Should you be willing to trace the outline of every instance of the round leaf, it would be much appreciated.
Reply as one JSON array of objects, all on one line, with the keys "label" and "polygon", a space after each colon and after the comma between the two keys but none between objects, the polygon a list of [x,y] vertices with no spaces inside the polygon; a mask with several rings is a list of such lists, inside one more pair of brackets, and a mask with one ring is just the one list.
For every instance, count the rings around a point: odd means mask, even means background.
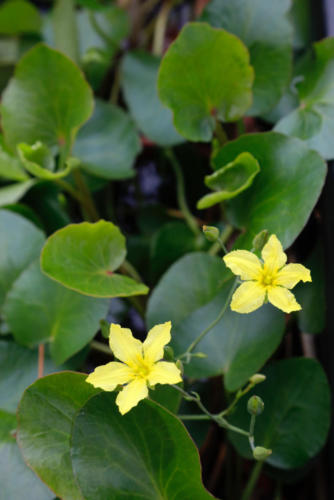
[{"label": "round leaf", "polygon": [[26,219],[10,211],[0,210],[0,237],[1,241],[0,250],[0,305],[2,305],[6,295],[14,282],[28,265],[39,256],[44,240],[44,234]]},{"label": "round leaf", "polygon": [[157,91],[157,85],[158,71],[160,63],[160,58],[143,51],[135,51],[127,53],[123,60],[122,67],[122,86],[126,102],[139,128],[148,139],[162,146],[170,146],[178,144],[185,140],[178,134],[173,124],[171,111],[163,105],[159,99]]},{"label": "round leaf", "polygon": [[288,13],[291,6],[291,0],[233,0],[210,0],[200,20],[208,22],[216,28],[223,28],[239,37],[249,49],[251,63],[254,68],[255,76],[253,89],[254,97],[252,107],[248,110],[247,115],[258,115],[268,111],[278,102],[288,84],[291,75],[292,55],[292,27],[288,17]]},{"label": "round leaf", "polygon": [[31,179],[26,181],[12,184],[0,188],[0,207],[8,205],[13,204],[20,200],[35,183],[35,180]]},{"label": "round leaf", "polygon": [[299,69],[298,81],[297,88],[299,96],[299,107],[278,122],[275,129],[280,132],[298,137],[306,141],[309,147],[316,150],[327,159],[334,159],[334,149],[332,139],[334,129],[334,38],[329,38],[314,44],[314,53],[309,55]]},{"label": "round leaf", "polygon": [[92,117],[84,127],[80,130],[74,147],[73,154],[80,159],[85,170],[94,175],[107,179],[125,179],[134,175],[133,166],[137,155],[141,148],[138,135],[130,118],[122,109],[109,103],[97,100],[94,113]]},{"label": "round leaf", "polygon": [[[313,359],[299,358],[293,358],[274,363],[264,372],[268,378],[248,395],[250,396],[255,393],[263,399],[265,406],[264,412],[256,419],[255,434],[255,443],[273,450],[266,462],[276,467],[287,469],[301,467],[311,458],[317,454],[325,443],[330,423],[330,394],[327,379],[320,364]],[[248,427],[250,417],[246,409],[247,402],[239,403],[230,421],[236,425]],[[251,458],[248,441],[234,433],[230,433],[229,437],[239,452],[244,456]]]},{"label": "round leaf", "polygon": [[229,214],[234,224],[238,227],[247,230],[236,243],[236,247],[246,247],[251,248],[254,236],[264,229],[277,235],[284,248],[290,246],[301,231],[306,223],[322,190],[326,174],[326,165],[320,156],[316,152],[309,150],[303,141],[273,132],[245,135],[223,147],[214,158],[214,168],[218,169],[223,165],[234,160],[236,156],[242,152],[247,151],[256,158],[260,166],[260,172],[255,178],[251,187],[229,202]]},{"label": "round leaf", "polygon": [[35,261],[25,270],[14,284],[7,296],[4,308],[4,315],[16,341],[20,344],[32,347],[42,342],[50,342],[50,349],[52,357],[57,364],[62,363],[84,347],[94,336],[100,327],[99,321],[106,316],[108,308],[108,301],[85,296],[72,291],[55,282],[41,273],[39,262]]},{"label": "round leaf", "polygon": [[234,121],[242,116],[251,104],[252,95],[251,90],[253,79],[253,71],[249,63],[249,55],[247,49],[237,37],[223,30],[215,29],[204,23],[188,23],[182,30],[177,38],[170,46],[161,63],[158,80],[159,95],[164,104],[173,111],[175,128],[186,138],[193,141],[210,141],[214,130],[216,117],[223,121]]},{"label": "round leaf", "polygon": [[101,220],[94,224],[86,222],[78,224],[71,224],[58,231],[48,238],[41,255],[41,267],[45,274],[69,288],[84,294],[99,297],[111,297],[144,294],[148,292],[148,287],[125,276],[113,273],[124,261],[126,253],[125,239],[118,228],[110,222]]},{"label": "round leaf", "polygon": [[98,392],[91,384],[85,383],[86,376],[78,373],[62,372],[39,379],[25,391],[21,400],[18,411],[18,441],[25,461],[34,471],[57,495],[65,500],[82,500],[82,496],[75,481],[72,470],[70,451],[70,443],[73,420],[75,415],[88,399]]},{"label": "round leaf", "polygon": [[85,500],[98,500],[128,498],[142,498],[154,500],[158,498],[172,498],[176,500],[191,498],[198,500],[209,500],[213,497],[206,491],[201,483],[200,463],[196,448],[181,422],[174,416],[153,402],[145,401],[124,416],[120,414],[115,403],[115,395],[111,393],[101,393],[87,402],[82,408],[74,422],[72,442],[72,461],[75,477]]},{"label": "round leaf", "polygon": [[[172,346],[176,355],[184,353],[187,348],[218,315],[224,304],[233,283],[233,279],[221,259],[202,253],[193,253],[182,258],[169,268],[153,292],[149,300],[147,320],[149,326],[171,320],[172,324]],[[188,376],[198,378],[223,374],[225,385],[230,392],[236,390],[247,381],[249,377],[261,368],[280,343],[284,329],[283,315],[268,304],[253,313],[244,315],[233,312],[228,308],[222,319],[206,336],[199,344],[195,351],[207,354],[207,358],[193,358],[189,364],[185,365],[185,371]]]},{"label": "round leaf", "polygon": [[4,2],[0,9],[0,35],[18,35],[26,33],[39,33],[42,21],[38,9],[28,1],[24,0],[13,0]]},{"label": "round leaf", "polygon": [[6,141],[11,148],[15,149],[17,144],[24,142],[31,144],[40,141],[50,147],[59,146],[69,149],[78,129],[90,116],[93,106],[92,92],[79,69],[66,56],[42,44],[38,44],[25,54],[16,67],[15,73],[3,95],[2,106],[2,124]]}]

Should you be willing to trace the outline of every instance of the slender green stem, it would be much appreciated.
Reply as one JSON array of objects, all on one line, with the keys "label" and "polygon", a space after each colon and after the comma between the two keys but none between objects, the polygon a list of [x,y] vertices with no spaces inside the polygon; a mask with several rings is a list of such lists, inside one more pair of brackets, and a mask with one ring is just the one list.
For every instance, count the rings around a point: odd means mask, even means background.
[{"label": "slender green stem", "polygon": [[90,346],[91,348],[100,352],[111,356],[113,355],[112,352],[109,347],[105,344],[101,342],[93,340],[90,344]]},{"label": "slender green stem", "polygon": [[217,118],[216,123],[215,134],[221,146],[227,143],[228,142],[228,138],[224,129],[218,119]]},{"label": "slender green stem", "polygon": [[223,250],[225,254],[228,253],[227,249],[225,245],[234,230],[233,226],[229,225],[226,225],[219,238],[211,247],[208,252],[211,255],[216,255],[219,251],[221,249]]},{"label": "slender green stem", "polygon": [[182,420],[191,420],[195,421],[206,420],[211,420],[211,418],[207,415],[203,414],[205,415],[198,414],[200,415],[195,414],[193,415],[181,415],[183,414],[177,416]]},{"label": "slender green stem", "polygon": [[67,192],[76,200],[80,203],[82,203],[82,198],[81,194],[77,191],[66,181],[60,178],[58,179],[54,179],[54,182],[63,190]]},{"label": "slender green stem", "polygon": [[222,318],[226,311],[229,304],[238,282],[237,279],[235,279],[221,310],[215,320],[210,323],[199,335],[190,345],[184,354],[180,356],[180,358],[185,357],[189,354],[193,352],[196,347],[202,340],[219,322]]},{"label": "slender green stem", "polygon": [[257,461],[254,466],[252,470],[252,472],[248,481],[245,489],[241,498],[241,500],[250,500],[252,493],[257,482],[263,466],[264,461]]},{"label": "slender green stem", "polygon": [[256,415],[252,414],[251,417],[250,421],[249,434],[249,440],[250,446],[252,450],[253,451],[255,447],[254,442],[254,432],[256,419]]},{"label": "slender green stem", "polygon": [[182,169],[174,153],[171,149],[166,149],[165,153],[171,164],[174,170],[177,182],[177,194],[179,207],[189,227],[194,233],[196,236],[202,234],[199,228],[195,218],[192,214],[188,206],[185,195],[185,191],[184,180],[183,176]]},{"label": "slender green stem", "polygon": [[79,169],[73,169],[73,176],[81,197],[81,204],[89,219],[94,222],[99,220],[99,215],[93,199],[84,179],[83,175]]},{"label": "slender green stem", "polygon": [[169,14],[172,8],[173,4],[172,0],[165,0],[161,8],[156,20],[154,32],[152,51],[154,55],[160,56],[163,52],[163,48],[167,25]]},{"label": "slender green stem", "polygon": [[135,268],[128,260],[124,260],[124,261],[119,270],[124,274],[125,274],[131,277],[136,281],[138,282],[142,282],[142,279],[138,272]]}]

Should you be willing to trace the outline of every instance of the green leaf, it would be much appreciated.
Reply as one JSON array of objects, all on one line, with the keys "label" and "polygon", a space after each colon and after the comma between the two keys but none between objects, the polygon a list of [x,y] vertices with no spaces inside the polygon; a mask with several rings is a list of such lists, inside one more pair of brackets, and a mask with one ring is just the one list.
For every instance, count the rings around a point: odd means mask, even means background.
[{"label": "green leaf", "polygon": [[25,391],[21,400],[18,411],[18,441],[25,461],[33,470],[59,497],[70,500],[82,500],[82,496],[75,481],[72,470],[70,451],[70,443],[73,420],[75,415],[88,399],[98,392],[92,385],[85,382],[86,375],[70,372],[62,372],[39,379]]},{"label": "green leaf", "polygon": [[163,385],[159,384],[154,387],[154,390],[151,390],[149,394],[149,398],[160,405],[167,409],[171,412],[175,414],[177,413],[180,406],[181,400],[182,398],[180,393],[172,387],[168,385]]},{"label": "green leaf", "polygon": [[13,204],[20,200],[35,183],[35,180],[31,179],[26,181],[8,185],[4,187],[0,187],[0,207],[7,205]]},{"label": "green leaf", "polygon": [[326,304],[325,291],[325,279],[324,256],[322,247],[318,244],[316,248],[305,263],[305,266],[311,270],[312,282],[312,286],[303,286],[300,284],[294,289],[294,293],[298,301],[301,305],[302,309],[296,313],[299,328],[301,332],[311,334],[317,334],[322,332],[325,327]]},{"label": "green leaf", "polygon": [[87,401],[75,419],[72,440],[72,463],[75,477],[85,500],[104,500],[108,498],[142,498],[154,500],[161,498],[180,500],[191,498],[198,500],[208,500],[213,498],[204,488],[201,482],[200,462],[196,448],[181,422],[174,416],[153,402],[144,401],[125,416],[121,416],[115,404],[115,395],[110,393],[102,393]]},{"label": "green leaf", "polygon": [[160,58],[143,51],[134,51],[127,53],[123,60],[121,73],[122,85],[126,102],[134,119],[142,133],[149,139],[155,143],[162,146],[172,146],[184,142],[184,138],[179,135],[173,124],[171,111],[163,105],[159,99],[157,89],[158,70],[160,63]]},{"label": "green leaf", "polygon": [[39,256],[44,240],[44,234],[30,222],[24,218],[12,212],[4,210],[0,210],[0,237],[1,241],[0,250],[0,305],[2,305],[8,292],[15,281],[29,264]]},{"label": "green leaf", "polygon": [[234,121],[242,116],[251,104],[252,95],[251,90],[253,79],[253,70],[249,63],[249,55],[247,49],[237,37],[223,30],[215,29],[204,23],[188,23],[182,30],[177,38],[170,46],[161,63],[158,80],[159,95],[164,104],[173,111],[175,128],[186,138],[193,141],[210,141],[215,127],[216,118],[223,121]]},{"label": "green leaf", "polygon": [[14,284],[7,296],[4,308],[5,319],[18,343],[32,348],[42,342],[50,342],[50,349],[52,357],[58,365],[62,363],[79,351],[92,339],[100,327],[99,321],[106,316],[108,309],[108,301],[84,296],[68,289],[50,279],[40,272],[39,261],[35,261],[25,270]]},{"label": "green leaf", "polygon": [[233,198],[249,187],[260,170],[260,166],[258,162],[250,153],[245,152],[238,155],[235,160],[221,167],[212,174],[205,177],[205,184],[210,188],[216,191],[215,193],[209,194],[201,198],[197,204],[197,209],[203,209],[208,208],[227,199]]},{"label": "green leaf", "polygon": [[274,0],[269,2],[265,0],[216,0],[210,0],[200,20],[208,22],[216,28],[223,28],[240,38],[249,49],[251,63],[255,72],[253,91],[254,95],[253,106],[248,110],[247,115],[258,115],[268,111],[278,102],[288,84],[291,73],[292,57],[292,38],[293,30],[288,18],[288,12],[291,6],[291,0]]},{"label": "green leaf", "polygon": [[298,137],[306,141],[309,147],[317,151],[328,160],[334,158],[334,148],[332,142],[332,138],[334,130],[334,38],[328,38],[314,44],[314,51],[303,62],[299,68],[298,83],[296,83],[299,97],[299,104],[298,108],[279,121],[275,128],[279,132]]},{"label": "green leaf", "polygon": [[92,117],[79,133],[74,147],[73,154],[81,160],[83,168],[90,173],[99,177],[113,180],[124,179],[134,176],[133,166],[137,155],[140,151],[141,147],[138,135],[130,118],[122,109],[109,103],[97,99],[94,113]]},{"label": "green leaf", "polygon": [[[274,363],[264,372],[268,378],[248,395],[250,396],[255,393],[263,399],[265,406],[264,412],[256,419],[255,432],[255,443],[273,450],[271,455],[266,462],[278,468],[287,469],[301,467],[311,458],[317,454],[325,443],[330,423],[330,392],[326,377],[321,366],[316,360],[304,358],[293,358]],[[246,409],[247,402],[242,399],[230,421],[236,425],[248,427],[250,417]],[[248,441],[234,433],[229,433],[230,439],[240,454],[250,459],[251,457]]]},{"label": "green leaf", "polygon": [[93,105],[92,92],[78,68],[64,55],[42,44],[38,44],[24,55],[16,67],[15,74],[4,93],[2,103],[2,124],[7,144],[14,150],[21,141],[30,144],[40,141],[52,149],[56,147],[68,151],[80,126],[88,119],[92,111]]},{"label": "green leaf", "polygon": [[41,255],[41,267],[45,274],[69,288],[84,294],[99,297],[105,297],[128,296],[148,293],[146,286],[127,277],[113,273],[124,261],[126,254],[125,239],[118,228],[110,222],[101,220],[93,224],[86,222],[78,224],[71,224],[58,231],[48,238]]},{"label": "green leaf", "polygon": [[38,141],[31,146],[24,143],[19,144],[17,148],[18,150],[19,156],[23,165],[28,172],[38,178],[45,180],[52,180],[58,178],[64,177],[69,174],[72,167],[72,163],[68,161],[65,168],[59,171],[55,172],[55,160],[53,155],[49,148],[44,144]]},{"label": "green leaf", "polygon": [[326,174],[326,165],[320,156],[315,152],[308,149],[307,145],[298,139],[292,138],[273,132],[245,135],[236,140],[232,141],[220,150],[213,160],[214,168],[219,169],[223,165],[234,160],[236,156],[242,152],[247,151],[255,157],[261,166],[260,172],[256,177],[251,187],[229,202],[228,211],[232,223],[246,232],[236,241],[236,247],[241,247],[251,248],[254,236],[264,229],[277,235],[284,248],[290,246],[301,231],[306,223],[322,190]]},{"label": "green leaf", "polygon": [[0,7],[0,35],[18,35],[28,33],[39,33],[41,26],[41,18],[38,9],[28,1],[22,0],[13,0],[7,1]]},{"label": "green leaf", "polygon": [[6,150],[4,144],[3,137],[4,136],[0,135],[0,177],[16,181],[24,181],[28,179],[28,175],[24,171],[18,158],[12,155]]},{"label": "green leaf", "polygon": [[[193,253],[182,258],[169,268],[152,293],[148,305],[147,319],[149,327],[168,320],[172,321],[172,346],[176,355],[180,355],[218,315],[222,308],[233,283],[232,275],[220,259],[204,253]],[[185,374],[198,378],[223,374],[226,388],[230,391],[236,390],[247,381],[249,377],[261,368],[280,343],[284,329],[283,315],[269,304],[251,314],[243,315],[231,311],[229,307],[221,320],[198,345],[195,351],[207,354],[207,358],[193,358],[189,364],[185,365]]]}]

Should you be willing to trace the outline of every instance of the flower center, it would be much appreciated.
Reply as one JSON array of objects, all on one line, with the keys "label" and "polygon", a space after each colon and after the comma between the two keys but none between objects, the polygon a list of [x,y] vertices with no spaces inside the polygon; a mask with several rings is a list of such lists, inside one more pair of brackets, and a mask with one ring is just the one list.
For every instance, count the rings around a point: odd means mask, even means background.
[{"label": "flower center", "polygon": [[151,371],[152,365],[152,364],[147,362],[142,356],[138,356],[135,363],[134,363],[132,367],[134,375],[136,378],[147,379]]},{"label": "flower center", "polygon": [[259,284],[266,288],[271,286],[275,286],[276,284],[276,282],[277,272],[274,272],[270,271],[264,267],[261,274],[259,278]]}]

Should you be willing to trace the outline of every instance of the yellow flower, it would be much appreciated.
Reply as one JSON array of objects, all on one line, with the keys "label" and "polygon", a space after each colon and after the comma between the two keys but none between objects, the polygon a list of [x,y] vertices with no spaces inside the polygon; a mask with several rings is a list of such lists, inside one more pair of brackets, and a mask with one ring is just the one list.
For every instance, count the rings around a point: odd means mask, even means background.
[{"label": "yellow flower", "polygon": [[288,290],[293,288],[301,279],[303,282],[312,281],[310,271],[302,265],[291,263],[285,266],[287,257],[284,252],[281,244],[275,235],[271,235],[268,241],[262,251],[262,261],[254,254],[245,250],[237,250],[229,253],[223,257],[226,266],[230,268],[233,273],[238,276],[245,282],[239,286],[232,297],[231,310],[241,313],[249,313],[261,307],[267,298],[275,306],[287,313],[301,309],[293,294]]},{"label": "yellow flower", "polygon": [[126,413],[142,400],[148,396],[148,386],[153,386],[157,384],[174,384],[182,381],[181,374],[175,363],[162,361],[164,353],[164,346],[170,342],[171,321],[152,327],[143,343],[132,336],[131,330],[111,323],[109,341],[110,347],[114,354],[121,362],[114,361],[96,368],[94,372],[87,377],[86,381],[90,383],[95,387],[101,388],[106,391],[113,391],[119,384],[124,386],[116,398],[116,402],[122,415]]}]

